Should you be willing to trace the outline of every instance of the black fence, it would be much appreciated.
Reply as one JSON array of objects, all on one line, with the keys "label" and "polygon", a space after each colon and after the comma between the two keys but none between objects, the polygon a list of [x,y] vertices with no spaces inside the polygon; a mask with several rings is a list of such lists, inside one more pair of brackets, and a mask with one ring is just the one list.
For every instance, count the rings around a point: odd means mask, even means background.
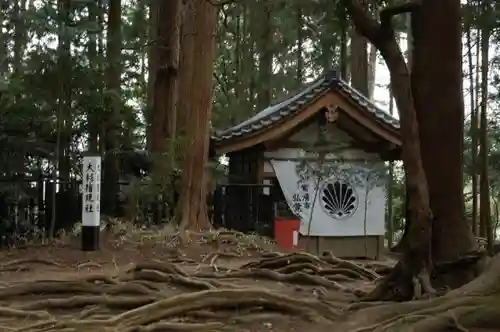
[{"label": "black fence", "polygon": [[[81,181],[72,181],[56,180],[46,177],[38,179],[32,179],[0,180],[0,245],[5,245],[15,238],[31,238],[45,236],[55,217],[55,233],[64,230],[70,231],[77,222],[81,221],[82,211],[82,204]],[[174,200],[179,196],[174,193],[147,195],[135,195],[132,200],[126,200],[127,190],[134,191],[138,188],[130,188],[131,182],[120,182],[119,206],[116,215],[108,217],[120,217],[143,223],[158,224],[170,219],[174,209],[168,202]],[[57,185],[59,189],[54,193]]]},{"label": "black fence", "polygon": [[[25,178],[18,178],[14,180],[8,179],[0,179],[0,242],[2,246],[20,239],[29,240],[33,238],[40,238],[46,235],[46,231],[50,229],[53,218],[56,217],[55,232],[65,228],[71,228],[81,217],[81,196],[78,183],[58,180],[59,192],[55,193],[56,187],[54,179],[44,178],[35,179]],[[80,215],[76,215],[76,211],[80,211]],[[55,213],[53,210],[56,205]]]},{"label": "black fence", "polygon": [[275,202],[274,185],[248,184],[226,184],[224,185],[218,185],[214,194],[214,226],[227,228],[247,233],[254,232],[264,236],[274,237]]},{"label": "black fence", "polygon": [[[81,181],[67,181],[57,180],[58,190],[54,193],[56,186],[53,178],[23,179],[13,181],[0,180],[0,245],[4,246],[14,239],[24,238],[29,239],[45,236],[55,216],[55,234],[62,230],[70,231],[77,222],[81,221],[82,205]],[[215,227],[222,227],[247,233],[252,232],[271,237],[274,235],[275,199],[274,185],[228,184],[217,186],[216,190],[208,195],[207,199],[209,215]],[[178,198],[178,193],[171,193],[148,195],[135,195],[131,198],[127,190],[136,191],[141,189],[129,187],[130,183],[120,182],[120,206],[115,217],[120,217],[142,224],[159,224],[168,222],[173,215],[176,202]],[[55,205],[56,211],[52,212]]]}]

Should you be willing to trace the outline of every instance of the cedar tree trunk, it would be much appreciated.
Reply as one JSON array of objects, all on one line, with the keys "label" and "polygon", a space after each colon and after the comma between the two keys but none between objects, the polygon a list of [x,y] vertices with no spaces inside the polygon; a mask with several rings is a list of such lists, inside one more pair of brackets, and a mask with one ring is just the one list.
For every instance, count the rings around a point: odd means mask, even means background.
[{"label": "cedar tree trunk", "polygon": [[[413,49],[411,82],[419,127],[422,160],[429,188],[429,195],[434,219],[432,242],[432,258],[435,264],[459,260],[464,255],[475,249],[475,241],[468,221],[464,215],[463,186],[463,142],[464,112],[462,78],[461,7],[460,0],[423,0],[418,8],[412,12]],[[449,276],[444,275],[439,278],[447,286],[455,288],[471,280],[474,276],[470,269],[462,267]]]},{"label": "cedar tree trunk", "polygon": [[119,142],[118,142],[121,119],[119,114],[122,106],[119,96],[121,95],[121,48],[122,44],[121,25],[121,0],[110,0],[108,10],[108,23],[107,54],[108,68],[106,74],[107,89],[112,92],[106,96],[106,118],[104,124],[105,133],[104,137],[105,143],[105,156],[103,162],[104,177],[103,179],[101,212],[107,215],[114,216],[117,212],[119,185],[119,160],[118,156]]},{"label": "cedar tree trunk", "polygon": [[356,0],[346,0],[346,6],[356,29],[378,49],[386,62],[391,76],[391,86],[399,113],[401,134],[403,142],[402,151],[402,157],[407,178],[407,183],[409,195],[409,209],[411,222],[409,223],[408,236],[411,238],[401,260],[387,282],[380,284],[369,297],[379,299],[407,298],[413,296],[418,296],[422,289],[426,292],[434,292],[429,279],[429,274],[432,267],[431,256],[432,218],[430,207],[427,182],[421,159],[420,142],[416,110],[410,84],[410,74],[403,55],[397,43],[391,21],[394,15],[410,10],[414,6],[408,5],[387,8],[381,12],[381,23],[377,22],[371,18]]},{"label": "cedar tree trunk", "polygon": [[[369,88],[368,65],[368,46],[365,37],[356,30],[352,28],[351,33],[350,56],[350,62],[349,66],[351,74],[350,76],[351,80],[351,85],[365,96],[369,98]],[[368,12],[369,5],[368,0],[359,0],[359,2]]]},{"label": "cedar tree trunk", "polygon": [[[187,116],[190,122],[185,128],[187,141],[183,169],[181,194],[178,211],[181,230],[198,230],[210,228],[207,212],[206,196],[207,192],[207,180],[205,168],[208,159],[209,137],[209,129],[212,105],[213,69],[215,50],[216,7],[207,0],[192,0],[192,7],[186,10],[194,11],[186,15],[193,15],[193,20],[183,26],[183,33],[182,42],[190,43],[193,47],[193,52],[185,55],[193,58],[186,63],[192,64],[192,69],[182,66],[181,70],[192,70],[190,77],[180,76],[185,79],[183,93],[180,97]],[[186,89],[189,85],[190,89]]]},{"label": "cedar tree trunk", "polygon": [[175,0],[171,1],[159,1],[156,5],[151,7],[157,10],[150,15],[156,15],[157,39],[154,49],[155,54],[154,56],[158,64],[156,71],[152,78],[154,80],[153,87],[153,104],[151,128],[151,151],[159,153],[164,152],[167,139],[171,139],[175,136],[176,120],[177,78],[179,60],[181,7],[181,0]]}]

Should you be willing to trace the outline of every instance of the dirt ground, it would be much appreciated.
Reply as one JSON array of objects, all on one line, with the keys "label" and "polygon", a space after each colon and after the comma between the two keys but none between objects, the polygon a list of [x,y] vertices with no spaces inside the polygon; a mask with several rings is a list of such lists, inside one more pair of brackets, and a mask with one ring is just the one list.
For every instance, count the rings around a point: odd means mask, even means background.
[{"label": "dirt ground", "polygon": [[348,262],[328,256],[319,258],[303,253],[288,254],[280,252],[272,242],[256,237],[252,238],[229,232],[217,232],[208,234],[194,234],[180,243],[179,238],[155,234],[144,234],[132,237],[123,235],[103,235],[100,250],[96,252],[84,252],[79,249],[79,238],[72,238],[47,246],[36,245],[0,252],[0,331],[34,332],[47,331],[81,332],[100,331],[150,332],[159,331],[248,331],[265,332],[311,331],[318,332],[347,331],[336,323],[345,320],[345,308],[360,294],[372,289],[377,279],[391,267],[390,262]]}]

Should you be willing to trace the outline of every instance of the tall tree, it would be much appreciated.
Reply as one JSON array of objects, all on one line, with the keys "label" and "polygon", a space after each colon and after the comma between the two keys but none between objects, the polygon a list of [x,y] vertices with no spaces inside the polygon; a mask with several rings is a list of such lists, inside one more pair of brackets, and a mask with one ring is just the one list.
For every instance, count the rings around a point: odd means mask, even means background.
[{"label": "tall tree", "polygon": [[158,34],[158,11],[159,1],[150,1],[148,7],[149,11],[148,30],[148,38],[150,43],[153,43],[148,48],[148,72],[146,106],[145,115],[147,127],[147,146],[151,151],[152,145],[152,139],[153,135],[152,130],[152,117],[154,106],[154,95],[155,93],[154,84],[156,80],[155,76],[159,65],[157,59],[157,48],[153,47],[156,42],[157,44]]},{"label": "tall tree", "polygon": [[[13,1],[13,7],[14,5],[13,13],[14,29],[15,33],[14,37],[13,58],[13,70],[15,76],[20,73],[23,63],[23,58],[24,52],[26,48],[26,34],[25,17],[24,17],[26,10],[26,0]],[[64,13],[61,11],[62,7],[63,1],[58,1],[59,9],[59,13]],[[60,15],[63,17],[65,15]]]},{"label": "tall tree", "polygon": [[[403,138],[402,157],[406,173],[409,202],[408,240],[404,249],[403,256],[390,278],[371,294],[376,298],[395,297],[407,299],[420,296],[421,291],[435,293],[434,288],[430,281],[430,273],[433,268],[433,262],[454,261],[474,248],[474,240],[468,224],[463,215],[462,170],[463,102],[462,98],[460,0],[444,0],[440,1],[424,0],[386,8],[380,12],[380,23],[370,18],[356,0],[346,2],[356,28],[379,49],[390,71],[392,88],[400,116],[401,130]],[[411,75],[397,42],[391,22],[394,15],[412,11],[412,29],[414,38]],[[441,280],[455,288],[471,279],[469,271],[454,274],[452,281],[449,274]],[[441,129],[447,127],[446,134]]]},{"label": "tall tree", "polygon": [[[100,10],[98,2],[88,2],[88,19],[89,23],[93,23],[92,28],[89,32],[89,40],[87,46],[87,53],[93,75],[97,75],[99,69],[98,44],[97,42],[99,30],[97,27],[99,27],[99,12]],[[87,115],[89,137],[88,142],[88,150],[94,153],[98,153],[99,123],[99,109],[97,107],[88,110]],[[95,79],[91,81],[92,91],[102,92],[101,80]],[[93,97],[93,94],[89,95]]]},{"label": "tall tree", "polygon": [[340,60],[339,58],[340,66],[340,76],[343,80],[348,81],[348,64],[347,53],[348,27],[348,23],[346,7],[340,0],[336,8],[338,13],[340,26]]},{"label": "tall tree", "polygon": [[297,76],[297,80],[296,87],[299,88],[302,84],[304,77],[304,61],[303,57],[304,39],[304,34],[303,23],[304,21],[302,8],[298,6],[295,9],[296,13],[297,35],[297,49],[296,53],[297,63],[297,70],[296,68]]},{"label": "tall tree", "polygon": [[490,39],[492,23],[491,14],[491,2],[488,0],[482,2],[481,37],[481,100],[480,123],[480,161],[481,165],[480,180],[480,235],[487,239],[487,247],[489,252],[493,254],[493,233],[491,221],[491,209],[488,167],[489,165],[488,158],[489,152],[487,108],[488,110],[488,90],[489,82],[488,78],[489,70],[489,57]]},{"label": "tall tree", "polygon": [[71,165],[70,155],[71,143],[72,117],[71,113],[72,93],[71,62],[71,39],[70,22],[71,0],[58,0],[58,10],[60,21],[58,35],[58,63],[60,79],[59,84],[58,113],[57,120],[58,124],[57,129],[58,168],[59,177],[67,181],[70,179]]},{"label": "tall tree", "polygon": [[477,140],[478,114],[476,105],[475,94],[476,94],[474,90],[476,88],[475,81],[473,57],[472,34],[473,27],[472,22],[472,10],[474,7],[474,0],[469,0],[468,3],[469,10],[467,12],[469,15],[465,17],[466,23],[466,39],[468,64],[469,92],[470,113],[471,115],[470,124],[471,150],[471,163],[472,185],[472,210],[471,227],[474,234],[477,235],[478,225],[477,221],[478,211],[478,201],[477,192],[478,188],[477,183],[476,168],[477,162]]},{"label": "tall tree", "polygon": [[374,96],[375,86],[376,71],[377,65],[377,50],[372,44],[369,50],[367,65],[368,70],[367,81],[368,92],[367,97],[372,100]]},{"label": "tall tree", "polygon": [[[182,43],[187,43],[194,51],[190,54],[182,54],[192,59],[183,59],[180,70],[185,70],[192,74],[188,76],[181,75],[181,80],[187,80],[181,83],[185,88],[181,90],[182,108],[179,112],[185,112],[190,122],[185,128],[187,143],[182,175],[182,187],[178,210],[181,229],[205,229],[211,227],[207,213],[206,197],[207,191],[207,181],[205,168],[208,158],[210,122],[212,107],[213,68],[215,53],[216,8],[211,2],[204,0],[191,0],[191,7],[186,9],[190,18],[183,26]],[[193,67],[187,69],[188,64]]]},{"label": "tall tree", "polygon": [[[71,139],[70,132],[72,124],[71,117],[72,88],[71,69],[71,52],[70,54],[71,42],[69,28],[71,0],[59,0],[57,3],[60,22],[58,28],[58,44],[57,48],[58,58],[58,80],[59,82],[57,100],[56,129],[56,142],[55,165],[58,165],[53,170],[53,184],[57,183],[58,177],[69,182],[71,164],[70,157]],[[56,190],[55,185],[52,189],[52,194],[51,221],[48,232],[49,240],[54,237],[57,214],[56,213],[57,209]],[[66,183],[59,187],[64,190]],[[14,71],[19,71],[15,64]],[[23,6],[26,4],[23,0]],[[17,51],[22,53],[21,49]]]},{"label": "tall tree", "polygon": [[105,98],[106,114],[104,124],[104,132],[105,154],[103,162],[104,168],[104,181],[102,189],[102,202],[103,212],[108,215],[115,215],[118,201],[119,183],[119,162],[118,151],[120,147],[119,140],[120,127],[122,123],[120,113],[123,107],[121,100],[121,83],[122,67],[121,57],[122,37],[121,28],[122,22],[121,15],[122,9],[121,4],[121,0],[110,0],[108,10],[107,66],[106,79],[107,92]]},{"label": "tall tree", "polygon": [[[468,222],[464,215],[463,186],[463,133],[464,113],[462,83],[461,5],[459,0],[425,1],[412,12],[412,23],[413,43],[411,80],[417,113],[421,142],[422,159],[428,183],[432,211],[434,216],[432,244],[432,257],[435,262],[454,261],[469,253],[475,247],[475,241]],[[442,276],[442,281],[451,287],[456,287],[471,280],[473,276],[468,269],[463,270]],[[433,56],[428,56],[432,49]],[[443,20],[444,15],[447,19]]]},{"label": "tall tree", "polygon": [[254,11],[253,15],[257,37],[256,44],[256,48],[258,55],[258,61],[257,104],[256,106],[259,111],[270,105],[272,98],[272,88],[271,84],[273,71],[273,36],[274,32],[272,16],[273,14],[273,2],[268,0],[260,0],[261,5],[259,9]]},{"label": "tall tree", "polygon": [[[354,29],[352,29],[351,32],[350,59],[351,85],[364,95],[368,97],[370,93],[369,84],[368,52],[368,48],[366,40],[364,36]],[[362,0],[358,3],[367,10],[369,9],[369,0]]]},{"label": "tall tree", "polygon": [[172,142],[176,132],[176,111],[177,89],[177,78],[179,62],[180,42],[181,12],[181,0],[168,1],[158,1],[155,6],[151,7],[155,10],[150,14],[158,16],[155,20],[157,29],[156,38],[153,50],[156,63],[155,74],[151,76],[154,80],[153,107],[151,117],[151,150],[154,152],[163,152],[166,148],[165,143],[168,138]]}]

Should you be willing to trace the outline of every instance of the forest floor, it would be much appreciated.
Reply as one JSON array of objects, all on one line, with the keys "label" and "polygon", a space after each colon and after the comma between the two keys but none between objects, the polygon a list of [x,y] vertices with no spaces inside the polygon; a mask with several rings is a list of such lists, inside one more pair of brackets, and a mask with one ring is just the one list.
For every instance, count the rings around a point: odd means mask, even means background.
[{"label": "forest floor", "polygon": [[[203,331],[310,332],[389,331],[392,324],[366,326],[355,313],[360,307],[355,302],[356,296],[370,291],[381,276],[387,273],[394,261],[344,261],[329,255],[317,257],[305,253],[281,254],[272,241],[256,236],[223,231],[192,235],[183,241],[171,232],[141,230],[132,232],[123,231],[102,233],[101,248],[98,252],[81,252],[78,237],[70,236],[49,246],[35,245],[0,252],[0,331],[33,332],[47,331],[82,332],[114,331],[118,332]],[[467,330],[462,331],[488,332],[498,330]],[[405,331],[399,326],[395,331]]]}]

